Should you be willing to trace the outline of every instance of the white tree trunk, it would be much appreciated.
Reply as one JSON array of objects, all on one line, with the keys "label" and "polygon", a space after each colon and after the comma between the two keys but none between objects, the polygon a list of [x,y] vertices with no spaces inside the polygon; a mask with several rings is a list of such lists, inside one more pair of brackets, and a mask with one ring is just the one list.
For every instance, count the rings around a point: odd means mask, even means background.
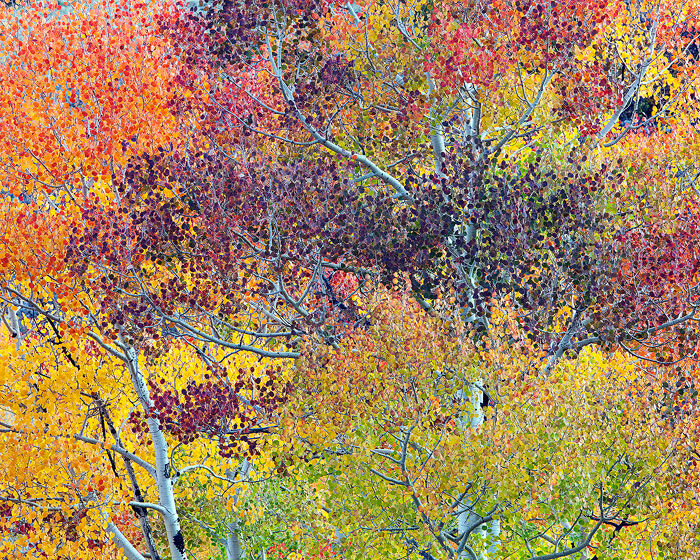
[{"label": "white tree trunk", "polygon": [[[463,425],[476,429],[484,423],[485,416],[481,404],[485,392],[478,388],[483,386],[483,380],[479,379],[472,386],[469,398],[471,406],[467,418],[463,418]],[[488,560],[498,553],[498,537],[500,533],[500,522],[497,518],[481,526],[475,533],[482,538],[487,538],[492,541],[491,545],[480,555],[482,560]],[[459,536],[463,535],[480,519],[479,515],[474,513],[469,495],[457,506],[459,513],[457,519]],[[466,548],[460,554],[460,558],[467,560],[472,560],[472,552]],[[468,397],[464,394],[462,398]]]},{"label": "white tree trunk", "polygon": [[226,550],[227,560],[241,560],[243,556],[243,550],[238,535],[238,526],[237,522],[230,523],[225,546]]},{"label": "white tree trunk", "polygon": [[[147,423],[154,448],[156,463],[156,480],[158,492],[158,504],[162,507],[158,509],[162,516],[167,535],[172,560],[188,560],[185,551],[184,538],[181,531],[173,489],[173,483],[169,454],[168,444],[157,418],[147,418]],[[132,347],[121,342],[127,359],[127,366],[130,372],[133,386],[142,407],[146,413],[153,410],[154,405],[144,378],[139,366],[136,350]]]}]

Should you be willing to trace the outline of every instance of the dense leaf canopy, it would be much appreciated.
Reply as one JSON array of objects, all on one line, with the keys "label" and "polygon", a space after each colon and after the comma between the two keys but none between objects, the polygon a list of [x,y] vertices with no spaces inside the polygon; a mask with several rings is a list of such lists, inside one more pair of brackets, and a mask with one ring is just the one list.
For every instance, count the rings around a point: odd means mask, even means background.
[{"label": "dense leaf canopy", "polygon": [[212,559],[574,560],[695,559],[700,541],[700,418],[697,404],[700,285],[699,2],[695,0],[467,0],[227,0],[140,2],[26,1],[0,5],[0,318],[0,557],[12,558],[165,560]]}]

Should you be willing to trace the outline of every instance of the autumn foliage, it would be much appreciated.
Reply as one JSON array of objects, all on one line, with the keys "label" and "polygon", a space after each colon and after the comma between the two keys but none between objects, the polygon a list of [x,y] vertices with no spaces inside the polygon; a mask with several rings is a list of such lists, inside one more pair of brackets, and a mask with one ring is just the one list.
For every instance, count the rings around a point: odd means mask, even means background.
[{"label": "autumn foliage", "polygon": [[250,559],[373,558],[429,560],[695,558],[700,536],[697,374],[700,255],[698,104],[700,5],[697,1],[491,0],[451,1],[226,0],[145,2],[5,1],[0,13],[0,317],[0,556],[4,558]]}]

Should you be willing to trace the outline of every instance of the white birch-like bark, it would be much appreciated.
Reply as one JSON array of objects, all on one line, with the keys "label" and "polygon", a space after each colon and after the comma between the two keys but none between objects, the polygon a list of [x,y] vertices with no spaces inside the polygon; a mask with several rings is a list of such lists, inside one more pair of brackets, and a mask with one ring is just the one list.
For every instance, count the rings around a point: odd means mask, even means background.
[{"label": "white birch-like bark", "polygon": [[241,560],[243,556],[243,550],[238,535],[239,528],[238,527],[238,523],[234,521],[235,522],[229,523],[228,532],[225,545],[227,560]]},{"label": "white birch-like bark", "polygon": [[9,317],[12,330],[15,337],[16,349],[17,353],[20,353],[21,350],[22,340],[21,326],[16,313],[14,309],[11,306],[9,309]]},{"label": "white birch-like bark", "polygon": [[436,172],[440,177],[444,177],[443,168],[443,161],[445,149],[443,126],[434,108],[431,108],[430,113],[430,117],[431,123],[430,127],[431,135],[431,146],[432,144]]},{"label": "white birch-like bark", "polygon": [[[228,529],[224,545],[226,552],[227,560],[242,560],[244,554],[244,550],[239,537],[240,527],[237,519],[233,519],[228,525]],[[243,459],[239,468],[241,480],[247,480],[249,475],[253,469],[252,464],[247,459]],[[238,504],[239,494],[239,489],[237,488],[234,493],[233,498],[234,504]],[[235,478],[235,472],[227,471],[227,476],[231,479]]]},{"label": "white birch-like bark", "polygon": [[464,139],[471,137],[476,138],[480,136],[481,132],[481,117],[482,109],[481,102],[478,100],[477,87],[470,83],[462,87],[464,93],[463,97],[469,104],[469,108],[465,109],[464,113]]},{"label": "white birch-like bark", "polygon": [[[471,389],[468,396],[462,392],[462,398],[469,398],[470,406],[467,417],[462,419],[463,426],[475,430],[485,422],[485,416],[481,404],[484,395],[482,379],[477,379],[475,383],[471,383]],[[473,512],[473,505],[469,503],[470,498],[468,494],[457,506],[458,515],[457,520],[458,524],[457,528],[460,538],[473,528],[474,524],[480,521],[483,517]],[[497,554],[500,531],[500,520],[492,519],[481,526],[477,533],[483,538],[489,538],[493,541],[490,546],[479,555],[481,560],[488,560]],[[473,560],[474,553],[466,545],[459,555],[460,559]]]},{"label": "white birch-like bark", "polygon": [[[172,560],[188,560],[185,551],[184,538],[182,534],[173,489],[174,482],[172,478],[168,444],[157,418],[147,418],[147,423],[154,448],[154,453],[156,461],[156,480],[158,492],[158,505],[166,530]],[[129,370],[133,386],[141,405],[145,412],[152,410],[154,405],[144,378],[139,366],[136,350],[122,341],[127,366]]]}]

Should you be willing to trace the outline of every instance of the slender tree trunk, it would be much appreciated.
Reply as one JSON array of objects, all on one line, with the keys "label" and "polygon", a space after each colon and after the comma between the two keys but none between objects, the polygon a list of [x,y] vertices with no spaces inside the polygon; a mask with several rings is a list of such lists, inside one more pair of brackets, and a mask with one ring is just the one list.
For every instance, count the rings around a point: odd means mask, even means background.
[{"label": "slender tree trunk", "polygon": [[187,560],[184,539],[181,529],[173,489],[174,482],[172,478],[168,444],[157,418],[149,417],[148,414],[153,411],[154,405],[144,378],[139,366],[137,353],[133,347],[123,344],[132,381],[136,394],[147,416],[146,420],[152,440],[156,462],[156,480],[159,497],[159,504],[167,535],[172,560]]},{"label": "slender tree trunk", "polygon": [[241,560],[243,555],[243,550],[238,537],[238,523],[234,521],[235,522],[230,523],[228,529],[228,534],[225,547],[226,549],[227,560]]}]

